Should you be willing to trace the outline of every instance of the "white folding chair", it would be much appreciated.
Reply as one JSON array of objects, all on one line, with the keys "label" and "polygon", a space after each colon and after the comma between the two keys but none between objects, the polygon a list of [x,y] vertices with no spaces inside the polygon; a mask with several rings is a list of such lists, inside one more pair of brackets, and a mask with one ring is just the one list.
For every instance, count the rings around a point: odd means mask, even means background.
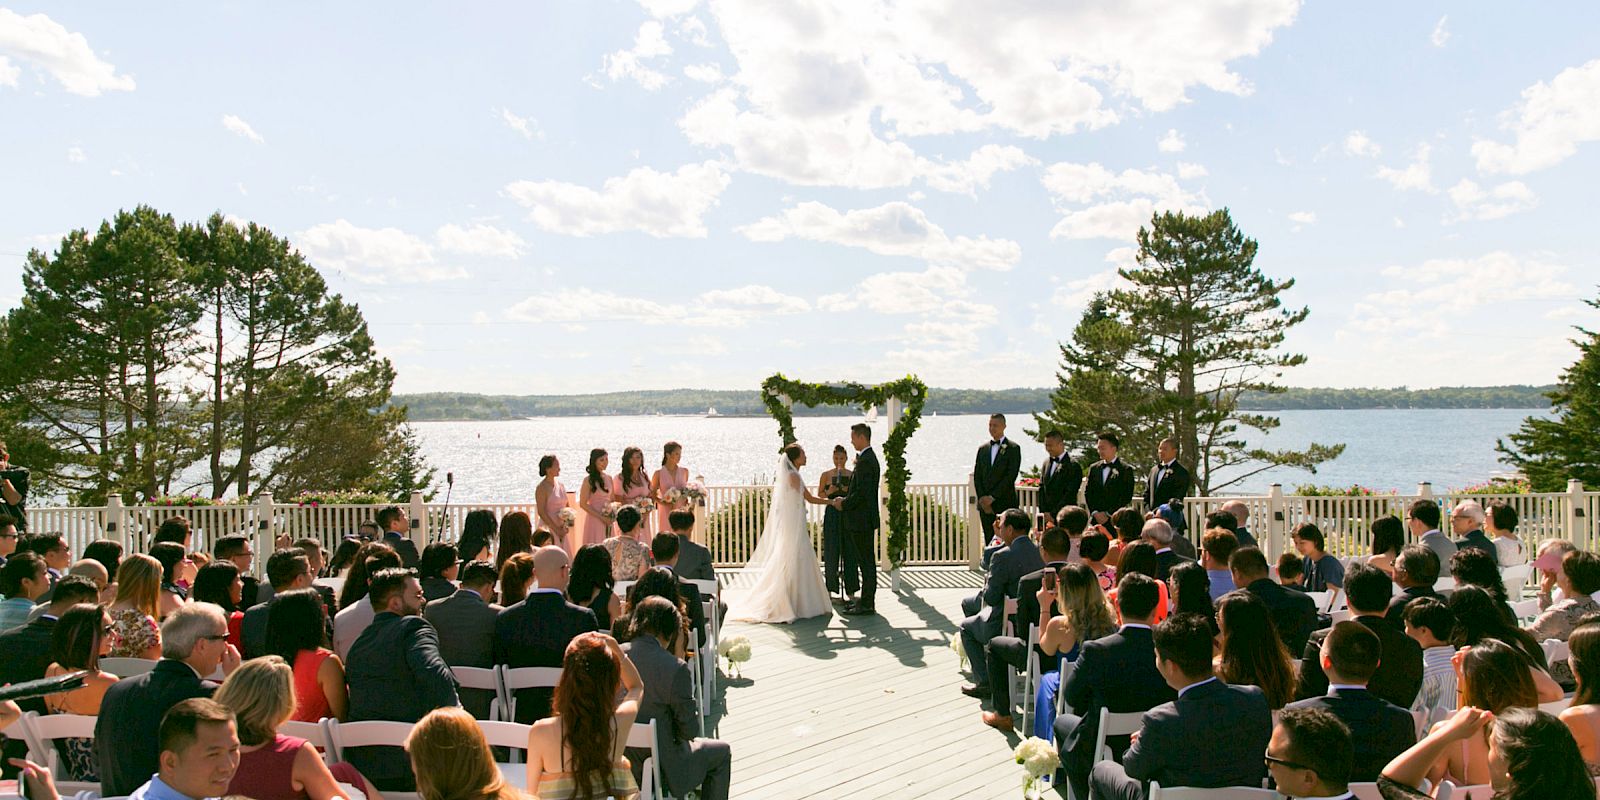
[{"label": "white folding chair", "polygon": [[620,581],[615,581],[613,585],[613,593],[625,602],[632,587],[638,580],[622,580]]},{"label": "white folding chair", "polygon": [[1348,609],[1346,593],[1340,588],[1335,588],[1328,592],[1329,596],[1328,603],[1324,608],[1320,609],[1322,612],[1332,614],[1339,610]]},{"label": "white folding chair", "polygon": [[144,674],[152,671],[156,664],[157,660],[139,658],[123,657],[106,657],[98,659],[98,665],[101,670],[115,675],[119,678],[126,678]]},{"label": "white folding chair", "polygon": [[1452,576],[1444,576],[1437,580],[1434,587],[1435,591],[1441,594],[1449,592],[1453,592],[1456,587],[1455,581]]},{"label": "white folding chair", "polygon": [[[348,748],[381,746],[401,748],[413,727],[413,723],[393,721],[362,721],[341,723],[336,719],[328,719],[328,733],[335,762],[347,760],[345,752]],[[394,792],[386,790],[382,793],[386,800],[421,800],[417,793]]]},{"label": "white folding chair", "polygon": [[496,694],[491,703],[489,720],[496,721],[504,719],[503,711],[503,700],[497,668],[485,668],[461,666],[452,666],[451,670],[459,686],[458,687],[491,691]]},{"label": "white folding chair", "polygon": [[[1487,784],[1482,784],[1466,786],[1455,786],[1450,782],[1446,781],[1441,783],[1441,793],[1435,794],[1435,800],[1491,800],[1495,794],[1493,787]],[[1445,787],[1450,787],[1450,792],[1444,792]]]},{"label": "white folding chair", "polygon": [[718,611],[721,589],[719,580],[693,579],[684,579],[694,584],[700,593],[703,603],[709,602],[708,609],[706,613],[709,642],[713,648],[720,643],[721,625],[718,619]]},{"label": "white folding chair", "polygon": [[715,694],[718,655],[717,650],[720,639],[715,620],[717,613],[716,601],[702,599],[702,607],[706,619],[708,640],[705,644],[709,660],[704,663],[701,672],[701,691],[705,701],[706,714],[708,713]]},{"label": "white folding chair", "polygon": [[553,688],[559,683],[562,670],[558,667],[519,667],[515,668],[502,665],[496,668],[499,674],[499,691],[501,699],[502,717],[514,721],[516,717],[516,690],[531,688]]},{"label": "white folding chair", "polygon": [[527,790],[527,766],[522,754],[527,749],[530,731],[532,726],[505,721],[487,721],[479,720],[478,726],[490,746],[510,749],[510,761],[498,763],[497,766],[508,783],[520,789]]},{"label": "white folding chair", "polygon": [[1534,620],[1539,615],[1540,611],[1537,597],[1529,599],[1511,602],[1510,604],[1514,617],[1520,622],[1526,622]]},{"label": "white folding chair", "polygon": [[331,589],[335,597],[339,595],[345,583],[345,578],[341,577],[322,577],[314,580],[314,585],[327,587]]},{"label": "white folding chair", "polygon": [[1305,594],[1312,599],[1316,610],[1318,614],[1327,613],[1331,600],[1331,593],[1324,591],[1322,592],[1306,592]]},{"label": "white folding chair", "polygon": [[1539,709],[1547,713],[1558,716],[1564,711],[1571,707],[1575,695],[1566,695],[1560,699],[1539,704]]},{"label": "white folding chair", "polygon": [[277,730],[279,734],[305,739],[321,752],[325,763],[331,766],[335,762],[332,758],[331,738],[328,732],[328,723],[330,718],[323,718],[317,722],[287,721],[280,725]]},{"label": "white folding chair", "polygon": [[1115,735],[1130,735],[1141,730],[1144,712],[1129,712],[1115,713],[1101,708],[1095,746],[1093,762],[1112,760],[1107,741],[1108,737]]},{"label": "white folding chair", "polygon": [[1554,639],[1546,639],[1541,644],[1548,665],[1567,661],[1570,656],[1570,645],[1566,641]]},{"label": "white folding chair", "polygon": [[1245,787],[1201,788],[1180,787],[1162,788],[1158,782],[1152,781],[1149,788],[1148,796],[1149,800],[1280,800],[1284,797],[1271,789]]},{"label": "white folding chair", "polygon": [[64,780],[68,775],[64,761],[55,745],[56,740],[68,738],[93,739],[97,716],[66,714],[41,715],[30,711],[19,720],[22,735],[28,746],[30,759],[50,770],[60,794],[69,795],[84,791],[100,792],[100,782]]},{"label": "white folding chair", "polygon": [[656,734],[657,730],[656,721],[644,722],[636,722],[631,726],[625,746],[630,748],[649,749],[650,755],[641,766],[643,779],[641,782],[639,800],[657,800],[666,796],[661,777],[660,757]]},{"label": "white folding chair", "polygon": [[1347,608],[1330,612],[1331,623],[1335,624],[1353,619],[1353,611]]},{"label": "white folding chair", "polygon": [[1035,712],[1034,706],[1041,673],[1039,660],[1034,648],[1038,645],[1039,632],[1037,624],[1030,624],[1027,643],[1025,672],[1017,676],[1021,683],[1021,698],[1016,698],[1017,686],[1012,684],[1013,697],[1020,700],[1023,724],[1022,731],[1032,731],[1032,719]]},{"label": "white folding chair", "polygon": [[1532,573],[1532,563],[1524,563],[1524,564],[1508,567],[1501,570],[1502,581],[1508,593],[1514,601],[1524,597],[1526,585]]},{"label": "white folding chair", "polygon": [[1002,635],[1009,636],[1015,635],[1012,623],[1012,619],[1018,612],[1017,598],[1006,597],[1003,606],[1002,629]]},{"label": "white folding chair", "polygon": [[1065,688],[1076,667],[1075,662],[1066,662],[1061,665],[1060,678],[1055,700],[1055,710],[1057,718],[1071,710],[1067,707],[1065,699]]}]

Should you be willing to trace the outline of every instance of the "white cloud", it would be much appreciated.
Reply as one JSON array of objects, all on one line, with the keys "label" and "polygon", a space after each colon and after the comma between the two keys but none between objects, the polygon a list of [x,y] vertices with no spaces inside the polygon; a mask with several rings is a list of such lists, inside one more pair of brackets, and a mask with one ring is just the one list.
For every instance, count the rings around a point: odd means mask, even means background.
[{"label": "white cloud", "polygon": [[455,224],[447,224],[436,230],[435,237],[440,249],[465,255],[495,257],[512,259],[521,255],[527,243],[515,232],[480,223],[466,228]]},{"label": "white cloud", "polygon": [[1484,173],[1525,174],[1557,164],[1574,154],[1579,143],[1600,140],[1600,104],[1595,101],[1600,95],[1600,58],[1562,71],[1550,83],[1540,82],[1522,91],[1520,104],[1502,115],[1502,127],[1514,134],[1515,144],[1484,140],[1475,141],[1472,148],[1478,170]]},{"label": "white cloud", "polygon": [[799,313],[810,310],[810,304],[801,298],[786,295],[770,287],[752,285],[732,289],[707,291],[686,302],[663,302],[657,299],[623,295],[607,290],[565,287],[531,296],[506,309],[506,316],[512,320],[573,325],[615,322],[632,322],[647,325],[680,325],[696,327],[739,328],[757,320],[773,316]]},{"label": "white cloud", "polygon": [[80,147],[74,146],[68,148],[66,156],[69,163],[84,163],[88,160],[85,151]]},{"label": "white cloud", "polygon": [[1430,34],[1430,41],[1434,47],[1444,47],[1450,38],[1452,34],[1446,29],[1448,14],[1440,18]]},{"label": "white cloud", "polygon": [[918,318],[908,323],[890,340],[892,349],[885,353],[896,365],[912,368],[947,367],[952,359],[969,356],[977,352],[981,332],[995,325],[1001,316],[997,307],[968,300],[972,293],[963,270],[946,266],[931,266],[923,272],[889,272],[870,275],[847,292],[825,295],[817,300],[817,308],[824,312],[843,313],[865,310],[880,315],[913,315]]},{"label": "white cloud", "polygon": [[603,62],[605,73],[614,82],[629,78],[648,91],[654,91],[664,86],[670,80],[665,74],[645,64],[647,60],[671,54],[672,49],[665,39],[662,22],[650,20],[641,24],[632,48],[616,51],[605,56]]},{"label": "white cloud", "polygon": [[530,210],[529,218],[543,230],[574,236],[586,236],[623,231],[639,231],[659,238],[668,237],[704,238],[708,233],[702,217],[715,204],[731,178],[716,162],[688,164],[669,174],[646,167],[635,168],[625,175],[607,179],[599,190],[560,181],[516,181],[504,188],[507,195]]},{"label": "white cloud", "polygon": [[1177,165],[1179,178],[1187,180],[1206,176],[1209,174],[1207,168],[1199,164],[1184,162],[1179,162]]},{"label": "white cloud", "polygon": [[1169,129],[1163,137],[1158,143],[1158,151],[1165,153],[1174,153],[1183,152],[1186,148],[1186,142],[1180,133],[1175,129]]},{"label": "white cloud", "polygon": [[467,275],[461,267],[438,264],[432,246],[419,237],[394,228],[362,228],[342,218],[330,223],[318,224],[296,235],[294,241],[303,254],[316,266],[343,271],[357,281],[374,284],[427,282],[463,278]]},{"label": "white cloud", "polygon": [[532,140],[544,138],[544,133],[534,118],[519,116],[506,107],[502,107],[496,110],[492,110],[506,125],[526,139]]},{"label": "white cloud", "polygon": [[694,81],[712,84],[720,83],[725,79],[720,66],[714,63],[686,65],[683,69],[685,76]]},{"label": "white cloud", "polygon": [[641,6],[655,18],[665,18],[678,16],[688,13],[698,6],[700,0],[639,0]]},{"label": "white cloud", "polygon": [[1394,188],[1402,190],[1418,190],[1434,194],[1437,190],[1432,183],[1430,158],[1432,149],[1427,143],[1420,143],[1414,151],[1412,162],[1406,166],[1396,168],[1384,166],[1378,168],[1374,176],[1389,182]]},{"label": "white cloud", "polygon": [[987,144],[975,151],[964,161],[929,166],[925,171],[924,178],[929,187],[941,191],[971,195],[975,195],[977,188],[988,188],[991,177],[998,172],[1009,171],[1038,162],[1018,147]]},{"label": "white cloud", "polygon": [[1344,152],[1348,155],[1360,157],[1376,157],[1381,151],[1381,147],[1360,130],[1354,130],[1345,136],[1343,146]]},{"label": "white cloud", "polygon": [[1463,179],[1449,190],[1448,194],[1456,208],[1456,215],[1451,221],[1475,220],[1482,221],[1499,219],[1520,212],[1530,210],[1538,206],[1538,198],[1530,188],[1520,181],[1505,182],[1487,190],[1470,180]]},{"label": "white cloud", "polygon": [[808,311],[811,305],[802,298],[786,295],[769,286],[759,285],[748,285],[742,287],[707,291],[700,296],[700,302],[718,306],[780,309],[791,312]]},{"label": "white cloud", "polygon": [[[1432,259],[1415,266],[1388,266],[1380,272],[1392,287],[1368,293],[1352,305],[1349,323],[1342,333],[1395,335],[1413,333],[1434,338],[1449,338],[1468,333],[1476,334],[1479,322],[1471,311],[1491,303],[1500,304],[1523,301],[1555,302],[1575,298],[1580,290],[1565,278],[1572,270],[1565,265],[1551,263],[1535,257],[1520,257],[1501,250],[1470,259]],[[1507,313],[1502,306],[1498,313]]]},{"label": "white cloud", "polygon": [[754,241],[773,242],[794,238],[858,247],[883,255],[917,258],[933,264],[972,269],[1008,270],[1021,259],[1021,247],[1013,241],[982,236],[975,239],[963,236],[951,237],[939,226],[930,221],[923,211],[905,202],[893,201],[878,207],[841,212],[821,203],[808,201],[790,208],[781,213],[738,228],[739,232]]},{"label": "white cloud", "polygon": [[1313,224],[1317,221],[1317,216],[1314,212],[1304,211],[1293,212],[1288,215],[1288,220],[1302,225]]},{"label": "white cloud", "polygon": [[264,143],[264,139],[246,122],[238,116],[231,114],[222,115],[221,124],[226,130],[258,144]]},{"label": "white cloud", "polygon": [[83,96],[97,96],[106,91],[131,91],[136,87],[132,76],[117,73],[115,66],[99,59],[82,34],[70,31],[44,14],[22,15],[8,9],[0,8],[0,85],[17,87],[22,69],[10,63],[12,58],[50,75],[70,93]]},{"label": "white cloud", "polygon": [[1127,169],[1117,174],[1097,163],[1060,162],[1047,168],[1042,181],[1055,206],[1064,215],[1050,231],[1050,237],[1076,239],[1105,238],[1133,240],[1140,225],[1148,223],[1152,215],[1159,211],[1182,211],[1186,213],[1204,213],[1207,205],[1205,198],[1182,188],[1176,176],[1164,172]]},{"label": "white cloud", "polygon": [[1119,248],[1108,253],[1106,260],[1119,266],[1070,281],[1056,288],[1049,301],[1052,312],[1072,316],[1080,314],[1096,294],[1125,286],[1127,282],[1122,279],[1118,271],[1119,267],[1131,266],[1135,252],[1133,248]]}]

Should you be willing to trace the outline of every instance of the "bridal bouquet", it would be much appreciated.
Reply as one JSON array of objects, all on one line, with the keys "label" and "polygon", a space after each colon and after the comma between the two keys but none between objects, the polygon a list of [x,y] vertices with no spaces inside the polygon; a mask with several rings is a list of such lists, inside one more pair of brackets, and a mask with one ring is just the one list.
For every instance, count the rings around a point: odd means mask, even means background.
[{"label": "bridal bouquet", "polygon": [[717,646],[718,654],[727,660],[730,668],[738,676],[742,677],[739,665],[751,659],[751,643],[746,637],[739,635],[723,637]]},{"label": "bridal bouquet", "polygon": [[614,522],[618,512],[623,504],[614,501],[609,503],[601,513],[602,518],[609,522]]},{"label": "bridal bouquet", "polygon": [[1048,783],[1040,780],[1046,776],[1052,776],[1060,766],[1059,756],[1054,745],[1040,738],[1030,736],[1019,744],[1014,751],[1015,762],[1024,766],[1025,776],[1023,785],[1024,797],[1036,800],[1042,796]]},{"label": "bridal bouquet", "polygon": [[575,526],[577,519],[576,511],[571,508],[564,507],[559,510],[557,514],[558,518],[566,528],[570,529]]},{"label": "bridal bouquet", "polygon": [[654,500],[644,497],[637,500],[633,503],[642,515],[648,516],[652,512],[656,510],[657,506]]},{"label": "bridal bouquet", "polygon": [[966,669],[969,662],[962,643],[961,637],[959,635],[951,637],[951,646],[958,657],[960,669]]}]

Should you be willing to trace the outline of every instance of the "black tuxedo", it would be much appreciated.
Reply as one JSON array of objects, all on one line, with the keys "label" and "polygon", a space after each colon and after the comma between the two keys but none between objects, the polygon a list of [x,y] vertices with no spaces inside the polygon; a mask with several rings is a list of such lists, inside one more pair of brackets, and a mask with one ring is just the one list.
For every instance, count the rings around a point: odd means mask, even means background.
[{"label": "black tuxedo", "polygon": [[1144,714],[1140,734],[1124,755],[1121,764],[1106,761],[1094,766],[1091,778],[1095,798],[1144,798],[1146,784],[1155,780],[1165,787],[1213,788],[1235,786],[1259,786],[1266,775],[1262,754],[1266,751],[1273,725],[1269,705],[1259,686],[1231,686],[1219,680],[1191,686],[1174,701],[1152,708]]},{"label": "black tuxedo", "polygon": [[1416,743],[1415,720],[1407,709],[1388,702],[1365,689],[1338,688],[1325,695],[1301,700],[1287,705],[1289,709],[1321,709],[1331,713],[1351,728],[1354,756],[1349,782],[1375,782],[1383,768],[1394,758]]},{"label": "black tuxedo", "polygon": [[1040,484],[1038,494],[1038,503],[1039,511],[1050,516],[1052,526],[1057,515],[1062,508],[1076,503],[1083,480],[1082,468],[1064,451],[1052,472],[1051,461],[1047,460],[1040,468]]},{"label": "black tuxedo", "polygon": [[1179,462],[1174,460],[1164,472],[1160,464],[1152,468],[1149,474],[1143,497],[1146,510],[1151,511],[1173,500],[1180,501],[1189,494],[1191,485],[1190,472]]},{"label": "black tuxedo", "polygon": [[[1092,512],[1103,512],[1109,515],[1119,509],[1130,505],[1134,490],[1134,475],[1132,469],[1118,458],[1112,462],[1098,461],[1090,466],[1085,477],[1085,499],[1088,509]],[[1110,466],[1109,474],[1104,470]]]},{"label": "black tuxedo", "polygon": [[382,538],[383,543],[392,547],[401,558],[403,566],[407,568],[415,568],[420,559],[415,543],[398,532],[389,531]]},{"label": "black tuxedo", "polygon": [[1317,609],[1314,601],[1303,592],[1277,583],[1269,578],[1261,578],[1242,588],[1265,602],[1272,615],[1280,637],[1291,653],[1303,652],[1307,641],[1317,626]]},{"label": "black tuxedo", "polygon": [[[1373,695],[1402,708],[1410,708],[1419,692],[1423,681],[1422,651],[1420,645],[1403,631],[1403,627],[1391,624],[1382,616],[1360,616],[1353,618],[1376,634],[1380,641],[1380,664],[1368,683],[1368,688]],[[1320,650],[1331,628],[1317,631],[1305,645],[1296,691],[1297,698],[1310,698],[1325,694],[1328,688],[1328,679],[1320,663]]]},{"label": "black tuxedo", "polygon": [[993,440],[986,440],[977,450],[973,472],[976,497],[981,498],[986,496],[992,498],[991,510],[987,513],[980,510],[980,517],[986,538],[991,535],[993,521],[1001,513],[1018,505],[1016,483],[1020,467],[1021,451],[1017,444],[1002,436],[997,454],[991,459]]},{"label": "black tuxedo", "polygon": [[158,731],[162,718],[171,707],[184,700],[212,696],[218,684],[202,680],[188,663],[172,659],[160,659],[149,673],[120,680],[107,689],[95,724],[94,751],[103,793],[107,796],[127,796],[151,778],[159,769]]},{"label": "black tuxedo", "polygon": [[[1177,695],[1155,668],[1153,634],[1149,628],[1123,626],[1117,633],[1083,643],[1074,669],[1067,676],[1060,690],[1067,708],[1055,721],[1056,740],[1066,772],[1077,797],[1086,799],[1089,795],[1088,780],[1098,728],[1100,710],[1104,708],[1114,713],[1144,711],[1174,699]],[[1129,736],[1108,737],[1108,745],[1117,757],[1127,748]]]},{"label": "black tuxedo", "polygon": [[[494,662],[514,667],[561,667],[567,646],[579,634],[600,629],[593,610],[569,603],[560,593],[535,590],[523,601],[506,608],[498,614],[495,627]],[[516,692],[516,722],[530,724],[549,715],[553,691],[549,689],[521,689]]]},{"label": "black tuxedo", "polygon": [[860,604],[867,609],[874,606],[877,583],[877,565],[875,559],[875,538],[880,525],[879,502],[879,488],[881,472],[877,456],[870,446],[858,454],[849,489],[842,502],[843,528],[857,555],[856,563],[860,571]]}]

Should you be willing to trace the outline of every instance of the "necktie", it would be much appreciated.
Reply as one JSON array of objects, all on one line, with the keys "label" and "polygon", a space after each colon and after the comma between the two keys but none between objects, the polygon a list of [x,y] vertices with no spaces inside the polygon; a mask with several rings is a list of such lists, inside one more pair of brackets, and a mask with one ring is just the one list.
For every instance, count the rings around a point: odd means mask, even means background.
[{"label": "necktie", "polygon": [[1046,474],[1046,480],[1050,479],[1053,475],[1056,469],[1057,461],[1055,458],[1051,458],[1047,467]]}]

